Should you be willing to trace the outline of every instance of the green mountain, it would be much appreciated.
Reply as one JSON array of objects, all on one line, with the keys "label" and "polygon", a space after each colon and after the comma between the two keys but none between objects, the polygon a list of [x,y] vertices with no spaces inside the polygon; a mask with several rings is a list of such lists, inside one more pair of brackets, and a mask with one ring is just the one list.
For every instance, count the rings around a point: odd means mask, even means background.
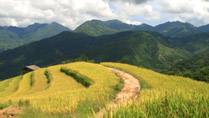
[{"label": "green mountain", "polygon": [[54,22],[50,24],[40,24],[36,23],[23,28],[19,27],[12,27],[14,26],[6,27],[1,27],[0,30],[0,50],[5,50],[14,48],[24,44],[39,40],[45,38],[53,36],[58,34],[63,31],[69,31],[70,29],[63,26],[57,23]]},{"label": "green mountain", "polygon": [[158,25],[155,27],[155,31],[159,32],[160,33],[165,36],[174,37],[183,37],[188,36],[194,33],[198,32],[196,27],[189,23],[184,23],[177,21],[175,22],[167,22],[163,24]]},{"label": "green mountain", "polygon": [[104,21],[103,24],[109,28],[116,29],[114,30],[121,31],[129,31],[136,27],[136,25],[127,24],[122,22],[118,20],[110,20],[108,21]]},{"label": "green mountain", "polygon": [[198,33],[185,37],[173,39],[172,38],[165,40],[164,41],[176,48],[183,48],[195,55],[198,54],[205,53],[209,52],[209,32],[206,32],[202,33]]},{"label": "green mountain", "polygon": [[124,23],[118,20],[101,21],[99,20],[92,20],[84,23],[77,28],[76,27],[75,32],[80,32],[85,33],[92,36],[98,36],[110,34],[113,34],[117,32],[124,31],[151,31],[158,32],[165,36],[176,38],[185,37],[191,35],[195,33],[204,32],[209,32],[209,26],[207,25],[199,27],[196,27],[189,23],[183,23],[178,21],[172,22],[168,22],[158,25],[154,27],[146,24],[136,25],[132,25]]},{"label": "green mountain", "polygon": [[190,59],[182,61],[177,63],[173,66],[167,71],[164,72],[167,74],[178,75],[192,78],[198,80],[209,82],[209,53],[205,53],[203,54],[197,55]]},{"label": "green mountain", "polygon": [[206,25],[198,27],[198,32],[209,32],[209,24],[207,25]]},{"label": "green mountain", "polygon": [[145,24],[141,24],[141,25],[136,26],[132,29],[135,31],[155,31],[155,28],[149,25]]},{"label": "green mountain", "polygon": [[51,65],[58,64],[64,61],[75,59],[83,55],[87,56],[91,60],[95,60],[95,62],[108,61],[115,62],[117,61],[124,62],[148,68],[155,70],[159,70],[167,68],[172,64],[180,60],[186,59],[190,56],[189,52],[183,49],[179,49],[171,48],[166,42],[162,43],[165,37],[164,37],[158,33],[150,32],[137,32],[130,31],[126,32],[122,32],[111,35],[107,35],[96,37],[85,35],[87,34],[68,32],[64,32],[60,34],[53,37],[42,40],[10,50],[3,52],[0,57],[0,79],[5,79],[9,77],[21,74],[21,70],[24,66],[34,64],[41,66],[41,67]]},{"label": "green mountain", "polygon": [[113,29],[106,26],[103,22],[104,21],[95,20],[91,20],[93,21],[88,21],[84,23],[74,30],[76,32],[80,32],[93,36],[98,36],[102,35],[113,34],[119,31],[115,30],[117,29]]}]

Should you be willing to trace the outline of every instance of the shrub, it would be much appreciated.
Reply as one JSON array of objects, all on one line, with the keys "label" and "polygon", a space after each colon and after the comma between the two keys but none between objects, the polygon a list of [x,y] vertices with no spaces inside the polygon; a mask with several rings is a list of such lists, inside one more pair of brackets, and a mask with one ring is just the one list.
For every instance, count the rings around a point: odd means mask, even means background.
[{"label": "shrub", "polygon": [[32,87],[35,81],[34,78],[34,72],[32,72],[30,77],[31,81],[30,80],[30,84]]},{"label": "shrub", "polygon": [[44,72],[44,73],[47,79],[47,84],[51,84],[50,83],[52,79],[52,75],[48,69]]},{"label": "shrub", "polygon": [[78,72],[72,70],[65,67],[63,67],[59,70],[64,73],[65,73],[65,74],[70,76],[74,78],[77,82],[82,84],[83,86],[88,87],[93,84],[93,81],[87,77],[78,73]]},{"label": "shrub", "polygon": [[9,104],[4,104],[6,103],[2,104],[4,103],[0,103],[0,109],[3,109],[9,106]]}]

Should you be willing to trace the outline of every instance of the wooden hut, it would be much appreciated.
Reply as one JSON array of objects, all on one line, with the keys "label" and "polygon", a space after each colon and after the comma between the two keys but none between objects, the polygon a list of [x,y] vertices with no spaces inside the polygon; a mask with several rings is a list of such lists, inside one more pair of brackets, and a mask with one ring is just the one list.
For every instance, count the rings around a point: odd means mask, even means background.
[{"label": "wooden hut", "polygon": [[22,69],[23,73],[25,73],[30,72],[41,68],[35,65],[28,65],[30,66],[26,66]]}]

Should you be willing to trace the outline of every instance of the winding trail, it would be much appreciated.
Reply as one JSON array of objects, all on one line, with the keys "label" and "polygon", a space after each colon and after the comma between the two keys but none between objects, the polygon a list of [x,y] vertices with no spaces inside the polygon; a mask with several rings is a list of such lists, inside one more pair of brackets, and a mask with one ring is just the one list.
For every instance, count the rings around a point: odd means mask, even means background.
[{"label": "winding trail", "polygon": [[[109,68],[111,71],[115,73],[119,76],[124,80],[124,85],[121,91],[117,94],[116,99],[111,102],[108,106],[108,110],[115,109],[119,103],[120,104],[126,105],[128,101],[132,99],[136,99],[139,91],[140,91],[140,86],[139,82],[136,78],[129,74],[124,72],[117,69],[111,68]],[[98,112],[96,114],[96,118],[102,118],[106,111],[104,107],[103,109],[102,109]]]}]

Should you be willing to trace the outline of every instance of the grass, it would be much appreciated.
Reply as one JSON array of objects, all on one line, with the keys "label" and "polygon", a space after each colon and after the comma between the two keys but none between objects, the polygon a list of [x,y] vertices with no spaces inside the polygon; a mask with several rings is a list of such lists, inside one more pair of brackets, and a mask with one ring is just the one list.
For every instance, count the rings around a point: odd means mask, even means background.
[{"label": "grass", "polygon": [[102,63],[102,65],[108,66],[121,69],[126,71],[133,75],[137,78],[143,79],[145,82],[151,86],[151,89],[145,89],[141,90],[138,100],[130,103],[126,106],[121,106],[116,110],[110,111],[103,117],[119,118],[117,117],[130,118],[139,118],[137,117],[146,118],[157,118],[161,117],[165,118],[180,117],[188,118],[192,117],[199,118],[207,118],[209,114],[209,85],[206,83],[197,81],[187,78],[175,76],[170,76],[157,73],[153,71],[125,64],[115,63]]},{"label": "grass", "polygon": [[0,110],[6,108],[10,106],[10,104],[6,103],[0,103]]},{"label": "grass", "polygon": [[85,76],[80,74],[77,72],[72,70],[65,67],[61,67],[60,71],[66,74],[67,75],[68,75],[74,78],[77,82],[82,84],[83,86],[87,87],[91,86],[94,82],[92,80]]}]

